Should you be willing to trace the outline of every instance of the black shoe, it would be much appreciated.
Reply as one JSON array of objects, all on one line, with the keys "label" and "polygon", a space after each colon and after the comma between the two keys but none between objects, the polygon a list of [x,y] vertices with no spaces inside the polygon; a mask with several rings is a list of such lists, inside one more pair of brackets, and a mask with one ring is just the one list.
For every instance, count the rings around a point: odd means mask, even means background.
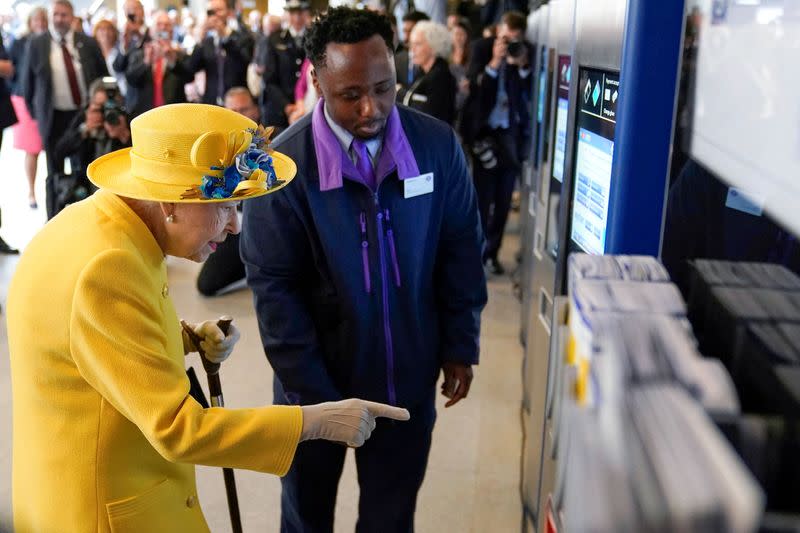
[{"label": "black shoe", "polygon": [[13,248],[9,245],[1,238],[0,239],[0,254],[19,254],[19,251],[17,249]]},{"label": "black shoe", "polygon": [[484,265],[488,273],[495,275],[503,275],[505,272],[505,270],[499,261],[495,258],[487,258],[484,263]]}]

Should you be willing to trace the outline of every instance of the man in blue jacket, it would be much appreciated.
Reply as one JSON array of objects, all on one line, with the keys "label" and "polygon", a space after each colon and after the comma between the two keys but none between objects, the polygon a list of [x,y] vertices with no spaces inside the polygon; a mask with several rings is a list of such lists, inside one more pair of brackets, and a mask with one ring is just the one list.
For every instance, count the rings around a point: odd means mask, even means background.
[{"label": "man in blue jacket", "polygon": [[[479,316],[488,296],[481,258],[483,240],[474,189],[457,138],[446,124],[394,103],[396,78],[392,54],[392,30],[386,17],[364,10],[337,8],[318,19],[306,33],[306,50],[315,70],[314,84],[323,98],[314,110],[278,137],[272,146],[298,163],[298,176],[282,193],[255,200],[245,207],[241,251],[255,302],[265,352],[275,372],[274,401],[280,404],[307,404],[357,396],[409,408],[412,420],[401,425],[387,424],[355,455],[360,487],[358,531],[412,531],[417,492],[424,477],[435,418],[435,389],[440,370],[445,374],[441,392],[449,398],[448,407],[467,396],[472,378],[471,366],[478,363]],[[341,445],[311,442],[300,444],[290,473],[282,481],[282,531],[332,531],[337,486],[347,450]]]}]

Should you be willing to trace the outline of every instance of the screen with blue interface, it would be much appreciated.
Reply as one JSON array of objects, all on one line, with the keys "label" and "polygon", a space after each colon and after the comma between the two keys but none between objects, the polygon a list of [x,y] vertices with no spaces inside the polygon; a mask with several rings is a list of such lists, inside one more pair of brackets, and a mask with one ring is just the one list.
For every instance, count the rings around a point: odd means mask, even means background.
[{"label": "screen with blue interface", "polygon": [[573,187],[571,229],[570,234],[572,243],[582,250],[594,254],[604,254],[605,248],[611,182],[617,102],[619,97],[619,74],[593,69],[581,69],[577,89],[578,111],[577,116],[575,161],[573,171]]},{"label": "screen with blue interface", "polygon": [[555,125],[555,133],[553,145],[552,170],[549,191],[546,237],[546,249],[553,259],[557,259],[559,238],[558,223],[558,217],[566,153],[567,135],[567,126],[569,107],[569,86],[571,78],[571,56],[561,54],[558,58],[557,75],[557,101]]}]

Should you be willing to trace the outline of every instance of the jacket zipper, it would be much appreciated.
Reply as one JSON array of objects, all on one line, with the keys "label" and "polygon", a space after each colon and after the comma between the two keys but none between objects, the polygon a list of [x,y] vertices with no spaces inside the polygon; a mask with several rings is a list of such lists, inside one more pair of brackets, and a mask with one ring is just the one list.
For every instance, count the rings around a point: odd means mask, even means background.
[{"label": "jacket zipper", "polygon": [[369,246],[367,235],[366,218],[366,213],[362,211],[360,215],[360,225],[362,241],[361,240],[362,262],[363,275],[364,283],[364,287],[367,294],[371,294],[371,281],[369,263],[369,254],[368,250]]},{"label": "jacket zipper", "polygon": [[393,228],[392,228],[389,210],[385,208],[384,212],[385,220],[387,226],[387,230],[386,234],[388,239],[388,245],[391,257],[395,282],[396,287],[400,288],[401,284],[399,264],[397,259],[397,255],[395,241],[393,234]]},{"label": "jacket zipper", "polygon": [[377,189],[373,194],[374,201],[377,213],[378,239],[381,273],[383,320],[386,349],[388,403],[392,405],[397,405],[396,394],[394,379],[394,359],[392,337],[389,313],[388,291],[386,257],[386,246],[384,242],[384,214],[381,209]]}]

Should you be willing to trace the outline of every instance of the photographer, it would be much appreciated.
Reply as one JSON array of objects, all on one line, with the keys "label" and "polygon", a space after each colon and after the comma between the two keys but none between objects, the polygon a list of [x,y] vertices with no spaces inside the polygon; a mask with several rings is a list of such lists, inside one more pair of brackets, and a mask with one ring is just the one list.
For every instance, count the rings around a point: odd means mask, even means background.
[{"label": "photographer", "polygon": [[487,241],[483,259],[487,270],[493,274],[502,274],[504,270],[498,258],[515,182],[528,149],[530,136],[529,108],[532,96],[531,70],[533,50],[531,45],[523,40],[527,21],[522,13],[512,11],[504,13],[495,38],[485,38],[474,42],[467,76],[470,81],[470,95],[463,111],[461,133],[472,154],[474,178],[482,224]]},{"label": "photographer", "polygon": [[159,11],[153,16],[155,33],[152,40],[146,43],[142,48],[131,53],[126,75],[129,87],[129,92],[127,100],[131,119],[151,109],[162,105],[187,102],[184,86],[192,81],[193,77],[186,64],[187,59],[185,54],[172,39],[173,31],[173,24],[166,11]]},{"label": "photographer", "polygon": [[235,2],[228,0],[209,0],[206,21],[204,27],[205,36],[201,43],[194,49],[188,61],[188,67],[192,75],[204,70],[206,77],[206,84],[202,102],[209,104],[223,105],[225,92],[232,87],[247,86],[247,68],[252,59],[255,41],[251,33],[239,24],[234,7]]},{"label": "photographer", "polygon": [[89,103],[86,109],[77,114],[62,137],[57,142],[55,148],[56,156],[61,159],[71,157],[79,162],[78,168],[73,168],[70,176],[60,174],[55,187],[59,192],[59,203],[56,207],[57,211],[63,209],[64,205],[80,198],[71,197],[70,190],[85,184],[86,180],[85,173],[89,164],[100,156],[131,145],[131,134],[125,109],[123,105],[123,99],[115,79],[110,76],[95,80],[89,87]]}]

